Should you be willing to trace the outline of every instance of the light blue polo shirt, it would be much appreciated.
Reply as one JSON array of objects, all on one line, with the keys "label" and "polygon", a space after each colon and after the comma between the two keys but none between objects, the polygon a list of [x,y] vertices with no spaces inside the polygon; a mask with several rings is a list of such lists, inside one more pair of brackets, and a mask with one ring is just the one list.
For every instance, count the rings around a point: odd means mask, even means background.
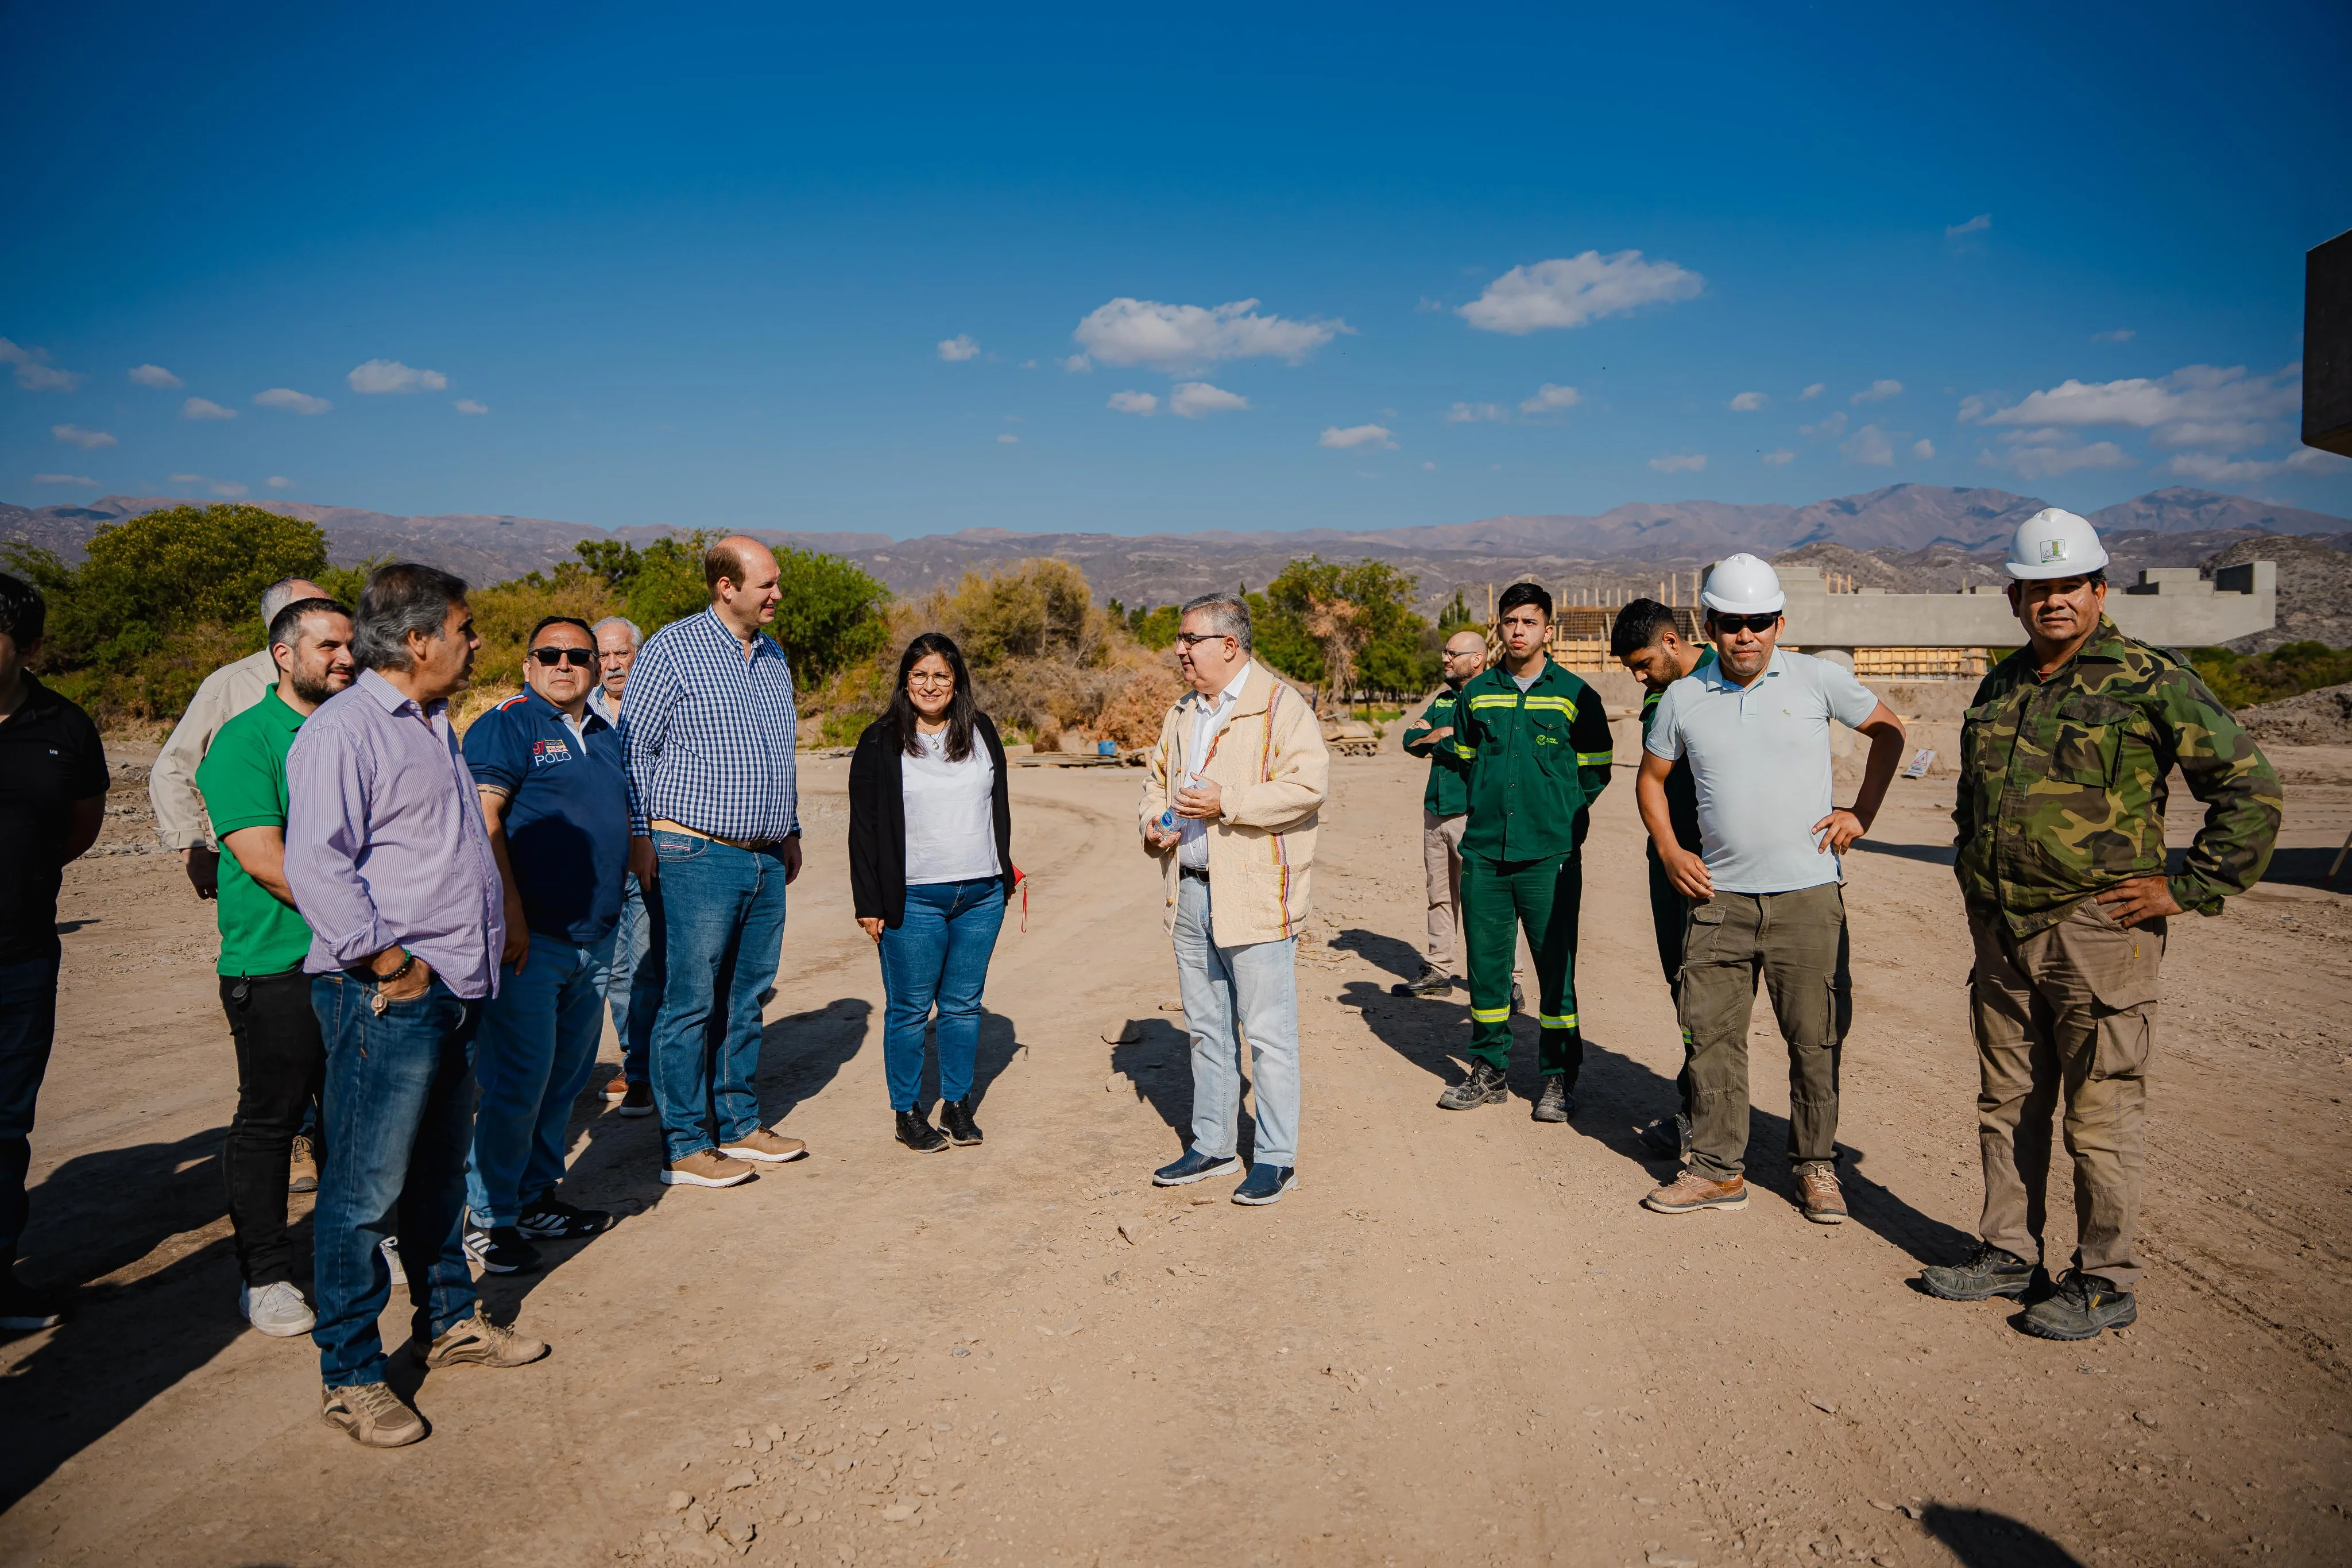
[{"label": "light blue polo shirt", "polygon": [[1788,892],[1840,881],[1839,856],[1818,850],[1812,828],[1833,806],[1830,720],[1857,728],[1874,711],[1878,700],[1848,669],[1829,660],[1777,649],[1764,672],[1745,689],[1730,684],[1719,664],[1708,664],[1669,686],[1661,700],[1643,743],[1650,753],[1670,762],[1687,757],[1696,788],[1705,863],[1715,888],[1753,894]]}]

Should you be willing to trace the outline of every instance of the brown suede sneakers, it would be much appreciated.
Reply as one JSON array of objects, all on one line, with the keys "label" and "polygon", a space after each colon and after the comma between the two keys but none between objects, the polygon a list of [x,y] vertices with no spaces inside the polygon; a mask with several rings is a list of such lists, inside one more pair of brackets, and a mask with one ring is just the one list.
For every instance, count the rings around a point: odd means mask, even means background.
[{"label": "brown suede sneakers", "polygon": [[1843,1223],[1849,1215],[1832,1166],[1825,1163],[1802,1167],[1798,1173],[1798,1186],[1803,1218],[1817,1224],[1835,1225]]},{"label": "brown suede sneakers", "polygon": [[1745,1207],[1748,1198],[1743,1176],[1735,1176],[1728,1182],[1719,1183],[1707,1179],[1692,1169],[1685,1169],[1672,1184],[1654,1190],[1642,1200],[1643,1207],[1660,1214],[1677,1215],[1712,1208],[1733,1209]]}]

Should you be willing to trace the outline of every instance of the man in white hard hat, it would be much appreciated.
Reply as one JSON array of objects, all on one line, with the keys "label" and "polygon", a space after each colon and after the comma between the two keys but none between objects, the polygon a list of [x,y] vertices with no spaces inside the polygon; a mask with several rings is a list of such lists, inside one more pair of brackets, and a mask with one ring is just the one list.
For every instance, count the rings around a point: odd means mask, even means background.
[{"label": "man in white hard hat", "polygon": [[[1963,722],[1956,864],[1974,944],[1970,1017],[1980,1065],[1979,1141],[1986,1194],[1978,1250],[1963,1264],[1927,1268],[1922,1285],[1946,1300],[2032,1297],[2019,1326],[2038,1337],[2080,1341],[2136,1321],[2137,1231],[2145,1152],[2146,1075],[2168,919],[2191,909],[2210,915],[2261,878],[2281,822],[2281,783],[2251,738],[2188,665],[2121,632],[2105,614],[2106,553],[2086,519],[2048,507],[2019,527],[2008,556],[2009,598],[2029,641],[1986,675]],[[2046,1292],[2036,1291],[2053,1112],[2063,1100],[2065,1147],[2073,1161],[2077,1239],[2071,1268]],[[2176,765],[2207,813],[2179,875],[2167,876],[2166,782]]]},{"label": "man in white hard hat", "polygon": [[[1717,660],[1668,686],[1647,732],[1636,800],[1667,876],[1692,901],[1675,1000],[1687,1041],[1692,1128],[1687,1167],[1643,1203],[1668,1216],[1745,1206],[1744,1155],[1748,1142],[1748,1033],[1759,976],[1769,992],[1790,1059],[1789,1153],[1804,1218],[1827,1226],[1843,1222],[1847,1212],[1835,1173],[1839,1059],[1852,1009],[1840,856],[1869,829],[1893,778],[1905,743],[1901,721],[1842,664],[1777,649],[1786,597],[1771,567],[1753,555],[1735,554],[1715,566],[1701,594]],[[1829,723],[1834,719],[1871,738],[1864,779],[1852,808],[1834,808]],[[1684,849],[1675,833],[1665,784],[1676,762],[1686,758],[1695,785],[1703,853]]]}]

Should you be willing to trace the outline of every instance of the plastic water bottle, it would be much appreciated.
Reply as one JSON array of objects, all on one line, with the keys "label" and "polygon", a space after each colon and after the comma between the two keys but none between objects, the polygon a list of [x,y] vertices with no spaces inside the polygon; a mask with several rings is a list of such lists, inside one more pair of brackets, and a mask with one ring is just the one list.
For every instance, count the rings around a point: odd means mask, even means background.
[{"label": "plastic water bottle", "polygon": [[1171,808],[1163,810],[1158,820],[1158,825],[1162,832],[1171,833],[1179,831],[1179,819],[1175,810]]}]

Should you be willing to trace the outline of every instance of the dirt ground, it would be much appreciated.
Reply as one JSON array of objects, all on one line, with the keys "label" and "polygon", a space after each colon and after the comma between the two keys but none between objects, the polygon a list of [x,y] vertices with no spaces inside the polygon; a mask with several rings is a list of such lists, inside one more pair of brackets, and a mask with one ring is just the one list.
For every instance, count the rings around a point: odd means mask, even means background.
[{"label": "dirt ground", "polygon": [[[759,1084],[765,1106],[814,1156],[729,1192],[657,1186],[656,1125],[581,1103],[571,1196],[626,1213],[618,1228],[485,1294],[554,1349],[530,1369],[401,1375],[435,1430],[420,1447],[369,1453],[321,1425],[312,1347],[255,1335],[239,1320],[218,1163],[234,1070],[211,977],[211,916],[146,837],[142,789],[123,789],[100,851],[68,873],[61,1025],[35,1137],[27,1278],[79,1290],[75,1319],[0,1348],[0,1563],[459,1563],[1112,1564],[2331,1563],[2347,1556],[2346,1089],[2352,1084],[2352,903],[2316,885],[2352,819],[2352,748],[2288,751],[2289,833],[2273,880],[2217,919],[2176,922],[2155,1075],[2140,1325],[2076,1347],[2021,1336],[2007,1304],[1935,1301],[1906,1281],[1969,1249],[1978,1202],[1964,934],[1948,868],[1948,779],[1904,783],[1849,873],[1857,994],[1841,1128],[1853,1224],[1813,1228],[1792,1207],[1776,1040],[1759,1007],[1749,1208],[1666,1219],[1636,1206],[1664,1168],[1643,1155],[1633,1129],[1671,1110],[1677,1039],[1653,950],[1628,768],[1595,811],[1578,988],[1591,1049],[1571,1126],[1533,1124],[1526,1101],[1458,1115],[1433,1109],[1468,1027],[1463,1000],[1395,1000],[1386,987],[1414,967],[1422,920],[1417,766],[1395,755],[1338,763],[1300,972],[1306,1082],[1301,1189],[1271,1209],[1228,1205],[1223,1184],[1158,1192],[1147,1175],[1179,1151],[1190,1092],[1156,877],[1133,843],[1134,771],[1024,768],[1013,778],[1017,858],[1034,879],[1025,933],[1008,921],[992,977],[982,1068],[986,1147],[918,1159],[894,1144],[882,1081],[877,965],[847,915],[843,761],[806,767],[809,868],[797,886]],[[2063,1176],[2050,1231],[2072,1236]],[[1513,1087],[1533,1090],[1530,1026]]]}]

